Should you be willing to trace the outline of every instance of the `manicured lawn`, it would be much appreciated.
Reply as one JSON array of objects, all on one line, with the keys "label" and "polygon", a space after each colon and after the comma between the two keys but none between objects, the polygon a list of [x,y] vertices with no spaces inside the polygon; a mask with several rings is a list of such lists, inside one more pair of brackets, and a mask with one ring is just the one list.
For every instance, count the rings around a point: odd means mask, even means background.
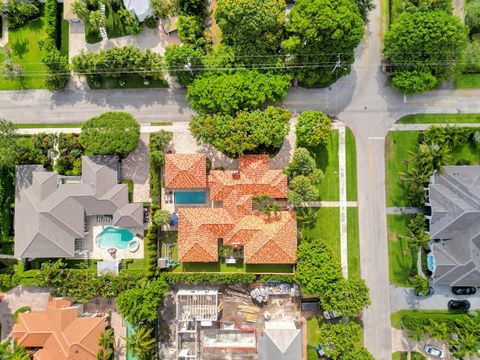
[{"label": "manicured lawn", "polygon": [[480,114],[419,114],[408,115],[401,118],[397,123],[404,124],[424,124],[447,123],[476,123],[480,122]]},{"label": "manicured lawn", "polygon": [[418,132],[414,131],[394,131],[388,133],[386,140],[386,198],[387,206],[406,206],[406,194],[399,181],[399,173],[405,169],[404,160],[410,157],[410,152],[414,152],[418,146],[417,141]]},{"label": "manicured lawn", "polygon": [[307,330],[308,344],[314,346],[320,345],[321,344],[320,333],[319,327],[323,319],[319,318],[309,318],[307,321]]},{"label": "manicured lawn", "polygon": [[337,130],[332,130],[330,138],[326,146],[320,146],[313,149],[309,149],[315,158],[317,165],[325,174],[325,178],[323,182],[317,186],[319,193],[319,200],[326,201],[339,201],[339,170],[338,153],[339,139]]},{"label": "manicured lawn", "polygon": [[68,59],[69,39],[69,24],[67,20],[62,19],[61,28],[61,46],[60,50],[61,54],[67,56]]},{"label": "manicured lawn", "polygon": [[[468,317],[468,315],[463,311],[436,310],[401,310],[391,314],[391,323],[392,327],[398,329],[402,329],[401,324],[401,317],[404,315],[414,315],[422,318],[437,317],[440,315],[444,317],[445,316],[460,317]],[[476,311],[479,315],[480,311]]]},{"label": "manicured lawn", "polygon": [[359,241],[358,218],[358,208],[347,208],[347,222],[348,238],[347,236],[348,244],[348,274],[349,278],[360,277],[360,246]]},{"label": "manicured lawn", "polygon": [[455,81],[455,87],[458,89],[479,88],[480,88],[480,74],[460,74],[456,76]]},{"label": "manicured lawn", "polygon": [[465,160],[469,161],[472,165],[475,164],[480,164],[480,146],[470,142],[462,147],[454,149],[451,157],[450,164],[456,164],[460,160],[465,161]]},{"label": "manicured lawn", "polygon": [[406,360],[407,358],[407,353],[405,352],[396,352],[392,354],[392,360]]},{"label": "manicured lawn", "polygon": [[347,201],[357,201],[357,173],[356,156],[355,137],[350,129],[346,128],[346,170],[347,194]]},{"label": "manicured lawn", "polygon": [[[44,87],[44,75],[46,71],[46,67],[41,61],[43,56],[38,44],[38,42],[46,37],[43,15],[41,18],[17,29],[9,29],[9,41],[7,45],[13,51],[12,55],[15,62],[23,67],[23,75],[15,79],[5,79],[0,76],[0,90],[40,89]],[[5,55],[1,54],[0,61],[3,61]]]},{"label": "manicured lawn", "polygon": [[15,127],[19,129],[29,128],[81,128],[82,124],[83,123],[56,123],[52,124],[46,123],[21,123],[19,124],[15,124]]},{"label": "manicured lawn", "polygon": [[318,208],[314,209],[316,217],[315,223],[310,226],[302,224],[300,220],[298,224],[298,229],[301,234],[302,238],[321,239],[325,241],[329,244],[337,258],[340,262],[340,212],[339,208]]},{"label": "manicured lawn", "polygon": [[398,286],[409,287],[408,276],[412,267],[412,257],[406,240],[398,239],[398,234],[406,234],[407,226],[409,219],[409,215],[401,214],[403,215],[387,215],[388,239],[389,265],[390,282]]}]

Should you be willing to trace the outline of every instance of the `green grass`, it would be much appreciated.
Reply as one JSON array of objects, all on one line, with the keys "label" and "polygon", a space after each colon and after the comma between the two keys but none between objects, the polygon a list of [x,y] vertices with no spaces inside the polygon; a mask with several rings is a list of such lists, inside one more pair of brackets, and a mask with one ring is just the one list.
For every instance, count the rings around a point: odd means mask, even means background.
[{"label": "green grass", "polygon": [[410,157],[410,152],[414,152],[418,145],[417,141],[418,131],[394,131],[388,133],[386,140],[386,198],[387,206],[407,206],[406,194],[399,181],[399,173],[405,169],[404,160]]},{"label": "green grass", "polygon": [[62,19],[61,26],[61,46],[60,50],[61,54],[68,57],[69,49],[69,22],[64,19]]},{"label": "green grass", "polygon": [[153,122],[152,121],[151,126],[171,126],[174,124],[171,122]]},{"label": "green grass", "polygon": [[130,179],[124,179],[120,182],[123,184],[127,184],[128,188],[128,194],[129,202],[133,202],[133,196],[134,184],[132,180]]},{"label": "green grass", "polygon": [[460,74],[455,77],[455,86],[458,90],[459,89],[480,88],[480,74]]},{"label": "green grass", "polygon": [[307,340],[309,345],[316,346],[321,344],[320,331],[319,329],[323,319],[319,318],[311,318],[307,319]]},{"label": "green grass", "polygon": [[347,212],[348,246],[348,272],[349,278],[360,277],[360,245],[359,241],[358,218],[358,208],[347,208]]},{"label": "green grass", "polygon": [[309,226],[304,224],[299,220],[298,229],[300,231],[302,238],[321,239],[327,242],[330,246],[339,262],[340,260],[340,212],[339,208],[315,208],[316,219],[315,223]]},{"label": "green grass", "polygon": [[414,114],[405,116],[400,119],[397,123],[402,124],[425,124],[448,123],[480,123],[480,114],[476,114]]},{"label": "green grass", "polygon": [[347,201],[357,201],[357,171],[356,156],[355,137],[350,129],[346,128],[346,170],[347,196]]},{"label": "green grass", "polygon": [[94,259],[88,260],[77,260],[65,259],[64,261],[67,265],[68,268],[75,269],[84,269],[97,270],[97,264],[98,260],[92,260]]},{"label": "green grass", "polygon": [[[0,90],[40,89],[44,87],[44,75],[47,68],[41,61],[43,56],[38,44],[38,42],[46,37],[44,18],[43,16],[36,20],[17,29],[9,29],[9,41],[7,45],[13,51],[12,55],[15,63],[21,65],[23,70],[23,76],[13,79],[5,79],[0,76]],[[1,54],[0,61],[3,61],[5,55]]]},{"label": "green grass", "polygon": [[406,360],[407,358],[407,353],[405,352],[396,352],[392,354],[392,360]]},{"label": "green grass", "polygon": [[146,268],[146,266],[145,259],[131,259],[124,261],[125,267],[127,269],[142,269]]},{"label": "green grass", "polygon": [[82,124],[83,123],[56,123],[52,124],[46,123],[20,123],[15,125],[16,128],[21,129],[28,128],[26,129],[35,128],[81,128]]},{"label": "green grass", "polygon": [[332,130],[331,135],[326,146],[320,146],[313,149],[309,149],[315,158],[317,165],[325,174],[325,178],[323,182],[316,186],[319,191],[319,200],[326,201],[339,201],[339,165],[338,158],[339,136],[337,130]]},{"label": "green grass", "polygon": [[388,239],[389,265],[390,282],[398,286],[409,287],[408,276],[412,267],[412,257],[406,240],[401,240],[397,238],[399,234],[405,234],[406,232],[409,219],[409,215],[403,214],[399,215],[387,215]]},{"label": "green grass", "polygon": [[388,0],[391,2],[391,6],[390,23],[391,24],[395,22],[403,11],[403,7],[404,3],[402,0]]},{"label": "green grass", "polygon": [[[411,152],[416,152],[418,145],[417,139],[420,131],[392,131],[387,135],[386,142],[386,190],[387,188],[386,197],[387,206],[407,206],[407,195],[401,185],[399,178],[399,174],[406,169],[405,160],[411,158]],[[480,164],[480,155],[479,146],[471,142],[453,149],[449,163],[450,165],[454,165],[460,160],[466,160],[473,164]]]}]

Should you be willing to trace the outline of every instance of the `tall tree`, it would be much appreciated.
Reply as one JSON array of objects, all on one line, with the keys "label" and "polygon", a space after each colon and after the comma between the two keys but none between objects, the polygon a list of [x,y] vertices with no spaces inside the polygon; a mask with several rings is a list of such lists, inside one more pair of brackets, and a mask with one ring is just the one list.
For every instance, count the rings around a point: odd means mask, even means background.
[{"label": "tall tree", "polygon": [[[217,22],[222,31],[223,40],[224,44],[232,46],[237,54],[250,55],[274,54],[277,51],[282,40],[285,18],[285,11],[286,7],[285,0],[220,0],[215,14]],[[252,58],[243,60],[251,63]]]},{"label": "tall tree", "polygon": [[140,360],[149,360],[154,358],[155,346],[155,338],[151,335],[152,330],[151,328],[141,327],[138,331],[127,338],[126,341],[127,350],[134,356],[135,356]]},{"label": "tall tree", "polygon": [[16,164],[17,156],[17,147],[16,136],[17,132],[16,128],[14,124],[4,119],[0,119],[0,167],[11,167]]},{"label": "tall tree", "polygon": [[[298,0],[289,15],[290,21],[285,25],[291,37],[283,42],[283,49],[289,57],[287,63],[295,67],[291,69],[292,75],[302,84],[306,86],[327,86],[350,72],[350,65],[354,60],[354,49],[360,44],[364,31],[364,22],[361,17],[355,0]],[[341,67],[335,67],[336,61],[341,61]]]},{"label": "tall tree", "polygon": [[384,53],[385,59],[392,63],[394,71],[392,82],[398,89],[406,94],[410,94],[431,89],[437,83],[445,80],[454,73],[467,41],[466,31],[459,18],[442,11],[416,11],[411,13],[407,12],[402,13],[386,34],[384,40],[385,44]]},{"label": "tall tree", "polygon": [[322,305],[327,312],[337,312],[337,314],[347,316],[355,316],[370,304],[369,294],[369,290],[363,279],[354,278],[352,279],[343,279],[326,288],[322,293],[321,299]]},{"label": "tall tree", "polygon": [[304,111],[300,116],[296,125],[297,144],[300,146],[313,147],[321,145],[326,145],[329,138],[330,138],[331,122],[328,116],[319,111],[308,110],[310,111]]}]

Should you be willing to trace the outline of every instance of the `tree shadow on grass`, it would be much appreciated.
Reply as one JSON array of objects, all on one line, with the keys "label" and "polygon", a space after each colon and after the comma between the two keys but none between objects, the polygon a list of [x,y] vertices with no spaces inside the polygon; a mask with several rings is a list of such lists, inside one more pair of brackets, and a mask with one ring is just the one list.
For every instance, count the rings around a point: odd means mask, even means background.
[{"label": "tree shadow on grass", "polygon": [[28,51],[29,46],[30,42],[28,39],[20,39],[12,43],[12,48],[13,52],[18,58],[23,59],[24,56]]},{"label": "tree shadow on grass", "polygon": [[308,149],[313,156],[314,156],[317,168],[319,168],[325,173],[326,170],[329,163],[329,153],[327,147],[324,145],[320,145],[314,148],[308,148]]}]

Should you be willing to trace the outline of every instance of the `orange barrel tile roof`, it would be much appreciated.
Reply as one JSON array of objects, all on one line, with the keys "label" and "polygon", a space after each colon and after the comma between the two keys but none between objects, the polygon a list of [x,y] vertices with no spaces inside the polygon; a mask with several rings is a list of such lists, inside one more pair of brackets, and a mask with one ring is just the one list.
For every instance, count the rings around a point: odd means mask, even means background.
[{"label": "orange barrel tile roof", "polygon": [[207,188],[206,163],[206,156],[203,154],[167,154],[165,157],[165,188],[179,189],[181,188],[185,189],[202,188]]}]

